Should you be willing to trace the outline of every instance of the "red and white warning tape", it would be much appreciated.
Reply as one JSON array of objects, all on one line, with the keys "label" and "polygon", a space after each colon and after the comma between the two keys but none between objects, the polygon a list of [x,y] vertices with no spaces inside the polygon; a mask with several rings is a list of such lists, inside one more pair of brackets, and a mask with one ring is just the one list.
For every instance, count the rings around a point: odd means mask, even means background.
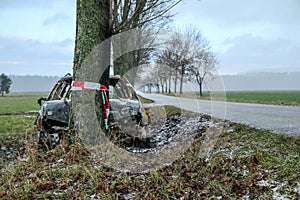
[{"label": "red and white warning tape", "polygon": [[92,82],[76,81],[72,81],[72,89],[73,91],[84,90],[106,90],[106,91],[108,90],[107,87],[101,84]]},{"label": "red and white warning tape", "polygon": [[104,117],[104,121],[105,129],[108,130],[108,121],[110,109],[110,106],[108,96],[106,91],[108,91],[107,87],[101,84],[92,82],[76,81],[72,81],[72,86],[71,90],[75,91],[90,90],[96,90],[101,91],[102,95],[101,97],[102,103],[102,109]]}]

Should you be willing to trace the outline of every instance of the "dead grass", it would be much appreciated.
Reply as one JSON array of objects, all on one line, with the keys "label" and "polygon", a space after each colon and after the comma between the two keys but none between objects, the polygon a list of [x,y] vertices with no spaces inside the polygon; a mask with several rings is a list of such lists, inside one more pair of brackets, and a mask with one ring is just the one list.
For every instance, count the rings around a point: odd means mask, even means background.
[{"label": "dead grass", "polygon": [[29,138],[25,144],[27,157],[16,160],[14,166],[3,169],[0,178],[0,199],[7,199],[111,199],[242,199],[272,199],[282,197],[293,199],[300,199],[299,185],[300,143],[300,138],[277,135],[266,131],[254,129],[243,125],[227,123],[212,152],[206,157],[199,156],[203,146],[202,139],[192,145],[183,156],[172,164],[163,168],[145,173],[134,174],[128,173],[122,173],[102,165],[101,160],[96,160],[91,157],[89,152],[80,144],[74,144],[70,146],[66,144],[62,144],[46,154],[37,151],[34,144]]}]

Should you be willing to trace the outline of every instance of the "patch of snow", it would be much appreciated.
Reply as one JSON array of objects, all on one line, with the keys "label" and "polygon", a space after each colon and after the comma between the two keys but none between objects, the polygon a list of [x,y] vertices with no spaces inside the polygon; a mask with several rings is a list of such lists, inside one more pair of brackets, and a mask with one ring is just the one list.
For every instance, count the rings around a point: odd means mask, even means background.
[{"label": "patch of snow", "polygon": [[298,193],[300,196],[300,182],[298,182],[298,184],[296,188],[295,187],[294,192]]},{"label": "patch of snow", "polygon": [[131,193],[127,194],[123,196],[125,200],[133,200],[135,198],[136,194],[134,193]]},{"label": "patch of snow", "polygon": [[19,158],[20,161],[24,162],[28,162],[29,161],[29,157],[24,156],[23,158]]},{"label": "patch of snow", "polygon": [[100,200],[101,198],[95,194],[94,194],[90,196],[91,200],[98,200],[99,199]]},{"label": "patch of snow", "polygon": [[3,151],[7,151],[7,150],[6,146],[2,146],[4,147],[1,147],[2,152]]},{"label": "patch of snow", "polygon": [[[276,200],[289,200],[289,198],[285,197],[281,194],[278,192],[277,191],[281,188],[286,185],[286,183],[282,183],[280,184],[276,182],[269,183],[269,182],[263,180],[258,182],[257,181],[257,185],[263,187],[267,187],[271,188],[271,189],[273,192],[272,198]],[[300,185],[299,188],[300,190]]]},{"label": "patch of snow", "polygon": [[233,129],[229,129],[225,132],[230,133],[234,132],[234,130]]}]

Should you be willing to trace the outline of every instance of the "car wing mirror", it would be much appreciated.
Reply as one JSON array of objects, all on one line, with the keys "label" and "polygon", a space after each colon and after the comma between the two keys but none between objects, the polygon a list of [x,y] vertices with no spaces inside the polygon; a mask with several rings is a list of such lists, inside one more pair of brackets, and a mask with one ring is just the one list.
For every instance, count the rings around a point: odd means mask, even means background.
[{"label": "car wing mirror", "polygon": [[47,98],[42,97],[37,100],[37,101],[40,106],[42,106],[42,101],[45,101],[46,99]]}]

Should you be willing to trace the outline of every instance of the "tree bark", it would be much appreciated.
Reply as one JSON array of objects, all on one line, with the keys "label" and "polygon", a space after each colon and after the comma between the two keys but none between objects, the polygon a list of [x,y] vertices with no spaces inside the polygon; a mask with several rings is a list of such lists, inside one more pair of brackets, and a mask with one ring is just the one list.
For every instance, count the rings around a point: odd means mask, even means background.
[{"label": "tree bark", "polygon": [[202,83],[203,82],[199,83],[199,93],[201,97],[203,96],[202,87]]},{"label": "tree bark", "polygon": [[[81,81],[96,82],[100,83],[108,87],[109,85],[109,69],[111,46],[110,38],[112,34],[112,28],[110,24],[110,14],[111,16],[110,7],[110,0],[77,0],[76,28],[76,32],[73,67],[73,80]],[[88,133],[90,127],[83,127],[73,122],[75,116],[76,117],[74,112],[88,115],[87,110],[91,109],[89,103],[81,103],[84,102],[93,102],[91,96],[95,98],[95,107],[97,104],[98,115],[98,121],[103,117],[101,112],[98,106],[101,105],[101,99],[96,91],[85,91],[86,93],[73,92],[71,97],[72,103],[70,113],[69,125],[71,134],[77,134],[80,129],[84,129],[80,132]],[[85,73],[85,69],[91,69],[91,68],[96,70],[87,70]],[[93,123],[97,126],[97,121]],[[76,104],[82,106],[73,106]],[[89,95],[85,94],[89,93]]]},{"label": "tree bark", "polygon": [[[73,73],[74,78],[77,79],[77,71],[81,66],[83,62],[95,47],[105,40],[112,36],[112,32],[110,23],[110,0],[77,0],[77,5],[76,28],[76,35],[74,56]],[[108,48],[106,54],[102,56],[102,59],[107,59],[107,56],[110,56],[110,44],[106,44]],[[106,71],[106,75],[110,74],[108,69],[108,74]],[[107,85],[107,80],[105,81]]]},{"label": "tree bark", "polygon": [[177,86],[178,74],[177,70],[175,71],[176,75],[175,73],[174,87],[174,93],[178,92],[177,91]]},{"label": "tree bark", "polygon": [[183,88],[183,79],[184,75],[185,74],[181,73],[180,82],[180,94],[184,93],[182,92]]}]

